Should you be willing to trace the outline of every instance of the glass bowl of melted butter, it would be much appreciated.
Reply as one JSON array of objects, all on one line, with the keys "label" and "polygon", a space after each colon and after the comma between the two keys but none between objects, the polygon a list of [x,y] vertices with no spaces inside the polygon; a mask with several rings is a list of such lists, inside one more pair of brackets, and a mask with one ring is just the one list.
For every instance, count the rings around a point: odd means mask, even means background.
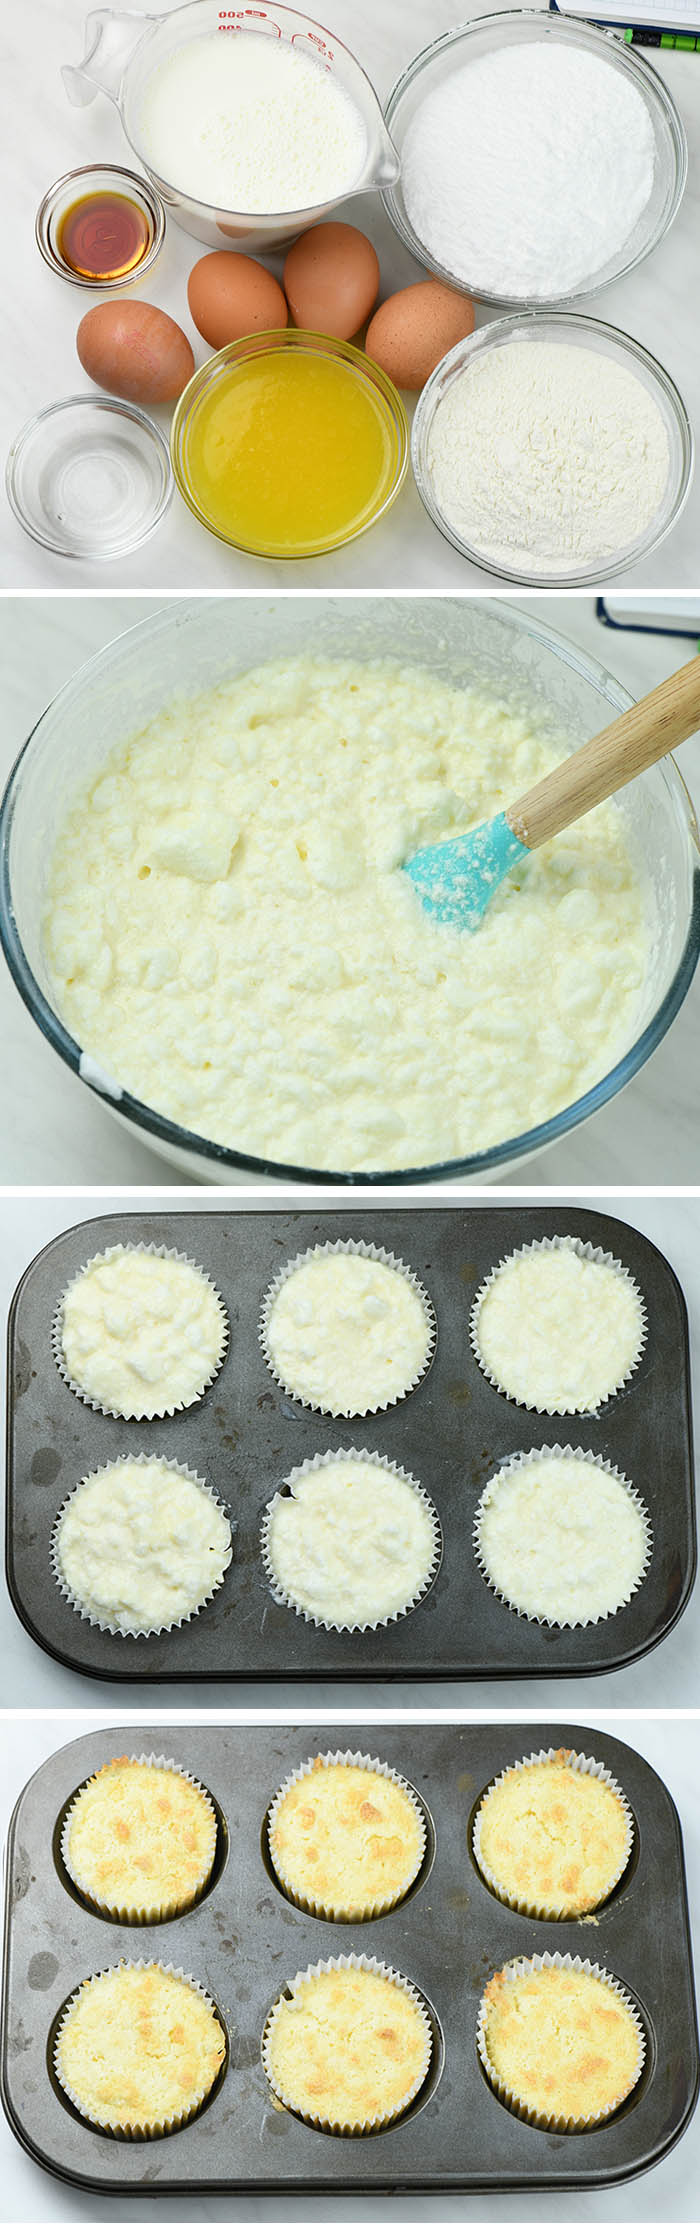
[{"label": "glass bowl of melted butter", "polygon": [[257,556],[284,560],[322,555],[358,537],[385,514],[398,492],[407,471],[409,440],[406,412],[393,382],[357,348],[343,341],[298,328],[252,334],[220,350],[197,371],[177,403],[171,431],[171,455],[177,487],[198,520],[227,544]]},{"label": "glass bowl of melted butter", "polygon": [[496,1179],[585,1123],[639,1073],[682,1007],[700,952],[700,845],[691,802],[670,757],[534,857],[494,900],[477,935],[461,935],[427,919],[402,864],[416,847],[481,820],[629,706],[626,691],[596,662],[525,609],[480,598],[267,595],[176,602],[119,638],[77,673],[41,717],[11,776],[0,813],[0,937],[16,985],[44,1038],[106,1108],[184,1173],[205,1181],[372,1185]]}]

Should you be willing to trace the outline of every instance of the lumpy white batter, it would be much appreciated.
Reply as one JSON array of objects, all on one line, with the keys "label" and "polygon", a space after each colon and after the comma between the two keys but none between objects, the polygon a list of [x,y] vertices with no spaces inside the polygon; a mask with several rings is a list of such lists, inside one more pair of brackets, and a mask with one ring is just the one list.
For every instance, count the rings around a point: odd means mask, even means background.
[{"label": "lumpy white batter", "polygon": [[644,1343],[645,1314],[636,1286],[614,1263],[585,1257],[573,1244],[562,1240],[556,1248],[531,1247],[502,1262],[478,1303],[473,1330],[478,1355],[497,1385],[509,1396],[532,1408],[563,1414],[593,1412],[621,1386],[637,1363]]},{"label": "lumpy white batter", "polygon": [[397,1401],[416,1381],[426,1363],[432,1340],[431,1325],[421,1296],[406,1274],[383,1261],[326,1247],[311,1253],[289,1272],[272,1301],[267,1318],[265,1343],[274,1371],[288,1390],[318,1409],[336,1415],[359,1416]]},{"label": "lumpy white batter", "polygon": [[498,892],[477,934],[460,933],[430,920],[401,865],[418,846],[480,823],[546,773],[564,752],[522,716],[409,665],[322,660],[307,656],[258,667],[223,688],[161,714],[119,747],[75,801],[58,833],[44,924],[45,952],[60,1013],[86,1052],[136,1096],[198,1134],[250,1154],[310,1169],[386,1170],[439,1164],[514,1138],[570,1103],[609,1069],[634,1037],[649,948],[646,894],[616,807],[607,803],[541,850]]},{"label": "lumpy white batter", "polygon": [[231,1529],[223,1510],[197,1481],[162,1460],[122,1459],[84,1479],[64,1506],[56,1535],[55,1553],[57,1569],[73,1599],[90,1618],[115,1631],[138,1633],[167,1628],[196,1612],[219,1584],[232,1556]]},{"label": "lumpy white batter", "polygon": [[227,1336],[223,1307],[209,1279],[185,1259],[128,1247],[116,1246],[89,1263],[65,1292],[61,1311],[60,1348],[71,1383],[102,1408],[125,1418],[150,1418],[194,1403],[211,1380],[220,1361]]},{"label": "lumpy white batter", "polygon": [[408,1610],[426,1584],[437,1558],[438,1536],[436,1522],[427,1499],[402,1475],[349,1451],[289,1479],[291,1494],[278,1493],[272,1503],[264,1534],[266,1560],[279,1592],[309,1616],[330,1627],[360,1629],[374,1626]]},{"label": "lumpy white batter", "polygon": [[563,1626],[579,1626],[605,1618],[626,1604],[643,1577],[649,1555],[650,1529],[640,1501],[616,1474],[569,1450],[556,1455],[546,1452],[495,1474],[479,1501],[476,1530],[480,1554],[488,1580],[508,1603],[527,1616]]}]

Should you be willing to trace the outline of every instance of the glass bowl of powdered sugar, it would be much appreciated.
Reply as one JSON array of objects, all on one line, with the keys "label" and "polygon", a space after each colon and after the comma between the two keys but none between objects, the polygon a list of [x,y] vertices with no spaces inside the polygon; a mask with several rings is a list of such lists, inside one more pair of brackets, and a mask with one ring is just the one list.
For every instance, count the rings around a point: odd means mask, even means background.
[{"label": "glass bowl of powdered sugar", "polygon": [[634,338],[584,315],[530,311],[499,318],[455,346],[436,368],[420,395],[412,430],[412,462],[417,488],[428,514],[452,546],[478,566],[513,584],[551,588],[594,585],[625,571],[655,550],[677,522],[692,483],[694,437],[683,401],[669,374]]},{"label": "glass bowl of powdered sugar", "polygon": [[384,205],[404,245],[438,277],[494,306],[505,308],[578,303],[644,260],[664,236],[679,206],[688,170],[684,127],[663,81],[639,53],[586,23],[537,9],[494,14],[454,28],[417,55],[391,92],[384,116],[401,160],[400,179],[383,193]]}]

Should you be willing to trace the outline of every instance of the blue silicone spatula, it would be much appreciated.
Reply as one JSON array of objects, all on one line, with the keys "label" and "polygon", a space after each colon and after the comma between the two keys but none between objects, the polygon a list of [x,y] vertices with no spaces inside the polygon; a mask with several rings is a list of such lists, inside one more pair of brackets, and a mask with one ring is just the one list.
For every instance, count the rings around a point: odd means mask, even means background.
[{"label": "blue silicone spatula", "polygon": [[478,928],[493,896],[509,873],[538,848],[637,777],[700,727],[700,655],[694,658],[577,751],[562,761],[553,771],[492,820],[450,841],[420,849],[403,867],[415,885],[425,909],[442,924],[470,932]]}]

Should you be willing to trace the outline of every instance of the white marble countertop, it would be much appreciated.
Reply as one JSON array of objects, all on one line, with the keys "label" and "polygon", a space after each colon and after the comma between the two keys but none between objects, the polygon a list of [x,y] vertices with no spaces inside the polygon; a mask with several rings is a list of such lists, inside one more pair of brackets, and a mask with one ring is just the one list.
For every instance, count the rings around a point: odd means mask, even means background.
[{"label": "white marble countertop", "polygon": [[[4,1052],[0,1067],[0,1183],[144,1183],[168,1180],[161,1160],[136,1135],[121,1128],[51,1052],[26,1011],[0,959],[0,1035]],[[601,1113],[546,1152],[535,1155],[512,1180],[544,1185],[627,1184],[654,1182],[691,1183],[699,1179],[698,1102],[700,1095],[700,976],[696,978],[683,1007],[657,1052],[629,1087]],[[0,790],[16,755],[47,702],[86,657],[158,606],[158,602],[135,597],[0,598]],[[680,640],[607,631],[596,619],[593,597],[539,597],[536,613],[605,664],[634,695],[641,695],[684,661],[692,646]],[[693,737],[676,755],[698,807],[700,803],[700,736]]]},{"label": "white marble countertop", "polygon": [[[218,2197],[141,2195],[126,2202],[79,2191],[42,2172],[15,2141],[4,2117],[0,2118],[0,2219],[6,2224],[93,2224],[97,2217],[123,2224],[126,2216],[137,2224],[207,2224],[280,2223],[282,2218],[312,2219],[319,2224],[375,2224],[389,2216],[401,2224],[487,2224],[532,2224],[536,2217],[560,2224],[684,2224],[694,2224],[698,2214],[697,2187],[700,2174],[700,2115],[698,2111],[685,2135],[664,2162],[642,2178],[605,2192],[564,2192],[558,2195],[441,2195],[396,2193],[382,2199],[367,2193],[278,2198],[250,2195]],[[612,1720],[578,1704],[570,1707],[568,1720],[584,1725],[587,1741],[594,1745],[596,1730],[608,1730],[640,1752],[664,1779],[679,1809],[684,1836],[690,1908],[696,1959],[700,1940],[700,1754],[697,1722],[621,1715]],[[4,1843],[13,1806],[30,1775],[59,1747],[95,1728],[124,1725],[125,1713],[110,1705],[109,1713],[87,1717],[74,1714],[51,1720],[21,1718],[4,1724],[1,1736],[0,1831]],[[375,1715],[371,1716],[373,1741],[379,1746],[381,1732]],[[550,1716],[552,1710],[542,1705],[539,1716]],[[154,1718],[168,1722],[155,1707]],[[352,1709],[354,1719],[364,1710]]]},{"label": "white marble countertop", "polygon": [[[440,1684],[402,1683],[294,1683],[292,1705],[352,1709],[353,1702],[408,1712],[415,1706],[511,1709],[567,1710],[572,1716],[585,1707],[679,1708],[696,1702],[700,1686],[700,1588],[697,1584],[682,1618],[666,1639],[639,1661],[608,1674],[578,1677]],[[684,1289],[689,1315],[696,1443],[700,1441],[700,1196],[613,1194],[608,1191],[574,1200],[617,1216],[646,1233],[668,1257]],[[142,1208],[143,1193],[111,1193],[10,1197],[0,1200],[0,1334],[14,1288],[31,1259],[55,1234],[92,1215]],[[54,1660],[33,1641],[13,1611],[4,1582],[0,1586],[0,1692],[21,1695],[23,1706],[42,1709],[75,1706],[86,1709],[115,1702],[115,1686],[84,1676]],[[135,1682],[118,1687],[117,1703],[147,1711],[154,1703],[172,1707],[192,1705],[193,1691],[189,1684],[160,1686]],[[208,1190],[178,1202],[169,1194],[152,1190],[147,1201],[150,1210],[196,1205],[197,1210],[237,1209],[235,1201]],[[230,1685],[232,1706],[260,1704],[260,1688],[252,1675],[249,1683]],[[289,1708],[291,1684],[282,1682],[265,1686],[265,1705]],[[197,1700],[202,1709],[221,1707],[222,1686],[198,1683]],[[246,1210],[270,1207],[270,1198],[246,1191],[236,1202]],[[338,1204],[337,1193],[320,1193],[303,1210]],[[349,1200],[366,1235],[367,1209],[356,1195]],[[274,1197],[279,1208],[300,1206],[298,1197],[279,1190]],[[483,1191],[469,1200],[482,1205]]]},{"label": "white marble countertop", "polygon": [[[0,166],[4,172],[4,344],[0,383],[0,447],[3,455],[26,419],[55,399],[93,391],[75,356],[74,334],[89,299],[47,270],[34,244],[35,212],[48,186],[70,168],[96,160],[131,161],[116,110],[103,94],[82,111],[70,106],[59,74],[61,64],[81,60],[86,0],[18,0],[4,11],[3,68],[6,119],[0,149]],[[386,519],[351,548],[312,563],[268,564],[229,551],[197,524],[178,495],[154,537],[128,559],[93,566],[50,554],[26,537],[4,501],[0,508],[0,582],[16,586],[247,587],[366,587],[487,587],[489,577],[454,552],[425,514],[411,478]],[[666,53],[652,57],[681,110],[690,146],[690,170],[684,201],[670,233],[648,262],[583,305],[585,311],[629,333],[660,359],[679,387],[696,430],[700,421],[700,367],[694,278],[700,213],[700,62],[693,54]],[[413,55],[455,22],[497,7],[499,0],[325,0],[311,9],[357,53],[382,100]],[[626,572],[625,583],[650,587],[696,585],[700,483],[698,479],[679,523],[660,550]],[[200,363],[207,352],[188,316],[185,278],[203,248],[169,221],[165,246],[146,289],[147,297],[183,323]],[[364,196],[350,204],[349,217],[372,236],[380,257],[383,295],[425,274],[399,241],[376,196]],[[163,0],[152,0],[151,13],[163,12]],[[155,412],[166,431],[168,412]]]}]

